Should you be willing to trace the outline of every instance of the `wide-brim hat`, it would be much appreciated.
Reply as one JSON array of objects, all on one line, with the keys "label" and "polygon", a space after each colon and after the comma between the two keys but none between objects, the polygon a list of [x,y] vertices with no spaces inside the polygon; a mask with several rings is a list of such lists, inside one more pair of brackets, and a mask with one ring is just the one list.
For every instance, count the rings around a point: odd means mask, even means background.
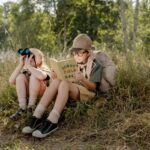
[{"label": "wide-brim hat", "polygon": [[90,37],[88,35],[84,34],[79,34],[78,37],[77,35],[73,41],[73,43],[70,49],[70,52],[82,50],[82,49],[85,50],[90,51],[92,47],[92,41]]}]

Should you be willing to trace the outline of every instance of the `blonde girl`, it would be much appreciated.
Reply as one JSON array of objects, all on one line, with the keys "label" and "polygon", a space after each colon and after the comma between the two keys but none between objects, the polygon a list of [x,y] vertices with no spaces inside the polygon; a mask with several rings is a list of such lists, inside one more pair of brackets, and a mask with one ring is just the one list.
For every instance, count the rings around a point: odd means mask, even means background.
[{"label": "blonde girl", "polygon": [[37,101],[37,98],[42,96],[45,90],[50,78],[50,70],[45,63],[43,54],[39,49],[35,48],[28,48],[28,50],[31,54],[30,56],[28,55],[21,55],[20,57],[20,61],[18,65],[13,72],[10,77],[9,80],[10,83],[15,85],[18,99],[19,105],[19,109],[17,110],[18,111],[9,117],[13,120],[16,120],[24,114],[26,114],[27,111],[32,112],[33,107],[34,108]]}]

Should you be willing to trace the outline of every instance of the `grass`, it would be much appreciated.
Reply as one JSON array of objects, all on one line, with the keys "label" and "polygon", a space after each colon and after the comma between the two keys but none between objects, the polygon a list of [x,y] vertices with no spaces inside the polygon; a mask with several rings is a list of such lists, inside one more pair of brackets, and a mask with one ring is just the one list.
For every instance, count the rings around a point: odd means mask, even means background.
[{"label": "grass", "polygon": [[[125,53],[109,52],[109,53],[117,65],[117,69],[118,71],[116,80],[117,82],[115,87],[106,95],[101,96],[99,99],[91,103],[76,103],[75,107],[68,106],[64,111],[61,124],[58,131],[50,136],[43,140],[37,140],[30,136],[25,136],[21,134],[21,129],[24,124],[24,120],[17,122],[11,122],[8,120],[8,116],[17,109],[18,106],[15,88],[9,85],[8,80],[10,74],[16,66],[16,57],[13,52],[10,60],[9,52],[1,54],[0,63],[0,102],[0,149],[9,150],[19,150],[23,149],[28,150],[36,149],[43,150],[50,149],[55,150],[59,149],[68,150],[80,149],[93,150],[100,149],[113,150],[120,149],[135,150],[139,149],[141,150],[150,149],[150,144],[149,140],[150,136],[150,111],[149,107],[150,103],[150,59],[144,53],[136,51],[138,52],[129,52]],[[5,57],[1,56],[5,54]]]}]

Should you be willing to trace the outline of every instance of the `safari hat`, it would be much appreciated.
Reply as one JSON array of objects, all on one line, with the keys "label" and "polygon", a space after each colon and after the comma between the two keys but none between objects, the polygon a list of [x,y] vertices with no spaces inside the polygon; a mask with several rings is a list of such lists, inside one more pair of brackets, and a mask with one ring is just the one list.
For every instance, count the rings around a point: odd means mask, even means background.
[{"label": "safari hat", "polygon": [[87,51],[91,50],[92,46],[92,41],[88,35],[84,34],[79,34],[78,37],[77,35],[73,41],[73,44],[71,48],[70,47],[70,52],[77,51],[81,50],[81,49],[85,50],[89,50]]}]

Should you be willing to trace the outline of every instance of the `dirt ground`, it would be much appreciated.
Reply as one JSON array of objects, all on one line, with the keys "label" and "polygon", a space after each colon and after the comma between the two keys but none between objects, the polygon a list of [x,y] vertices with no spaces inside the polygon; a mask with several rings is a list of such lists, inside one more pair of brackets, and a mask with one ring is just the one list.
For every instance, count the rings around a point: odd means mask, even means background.
[{"label": "dirt ground", "polygon": [[[87,125],[78,124],[74,125],[73,124],[65,127],[65,125],[61,124],[56,132],[43,139],[37,139],[33,137],[30,135],[24,135],[22,134],[18,124],[10,123],[5,128],[1,126],[0,135],[0,150],[52,150],[129,150],[129,149],[123,141],[118,138],[117,142],[116,139],[116,135],[112,131],[111,129],[108,136],[108,128],[107,131],[103,130],[93,129]],[[109,136],[109,139],[105,138]]]},{"label": "dirt ground", "polygon": [[[58,130],[44,139],[37,139],[29,135],[24,135],[20,132],[25,125],[27,119],[21,118],[23,119],[15,122],[10,120],[9,118],[11,111],[8,106],[4,113],[0,109],[0,150],[150,150],[150,141],[149,143],[150,135],[150,112],[144,113],[140,110],[135,112],[114,112],[106,109],[100,113],[96,111],[98,109],[87,109],[88,116],[83,117],[87,119],[82,119],[83,115],[80,115],[76,117],[71,114],[72,112],[68,110],[65,114],[69,113],[70,117],[61,120]],[[77,108],[80,110],[85,110],[82,108]],[[97,117],[97,112],[99,114]]]}]

